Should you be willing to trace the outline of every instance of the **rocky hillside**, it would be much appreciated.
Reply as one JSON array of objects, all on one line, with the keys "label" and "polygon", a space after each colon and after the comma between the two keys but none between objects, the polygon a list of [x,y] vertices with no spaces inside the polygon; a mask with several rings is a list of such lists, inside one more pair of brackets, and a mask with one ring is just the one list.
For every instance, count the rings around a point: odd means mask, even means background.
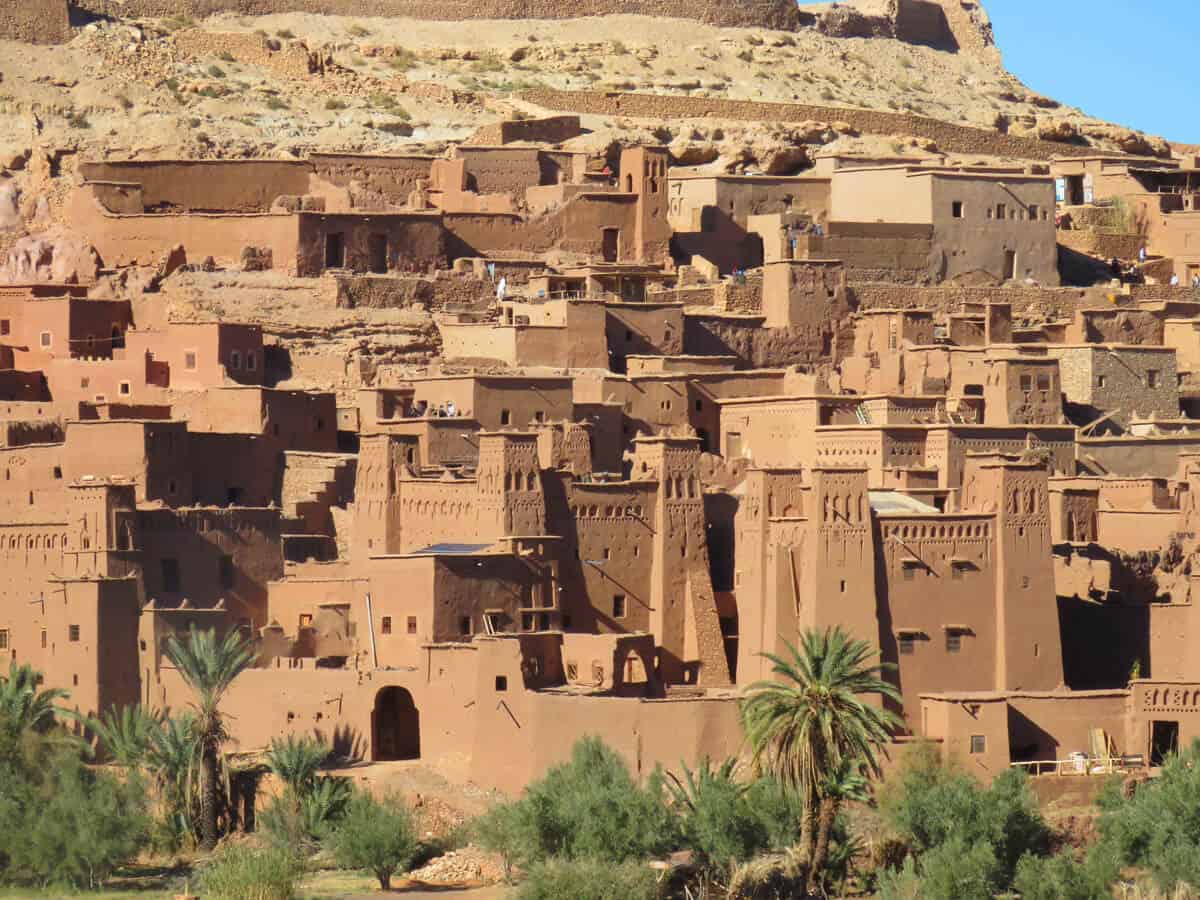
[{"label": "rocky hillside", "polygon": [[[297,155],[322,148],[390,152],[443,147],[504,116],[537,112],[512,100],[514,93],[537,88],[622,90],[686,96],[789,102],[905,112],[1017,135],[1141,152],[1167,153],[1166,143],[1105,123],[1031,92],[1003,68],[983,12],[970,2],[946,4],[969,18],[954,30],[951,50],[909,42],[922,36],[923,22],[906,20],[896,0],[861,0],[800,12],[802,24],[791,31],[718,27],[694,21],[633,16],[556,20],[475,20],[455,22],[294,14],[255,16],[224,14],[204,18],[100,18],[78,29],[69,44],[50,48],[0,42],[0,167],[34,146],[76,149],[95,156],[171,156],[227,157]],[[686,154],[690,145],[714,146],[730,166],[754,164],[757,151],[795,146],[923,152],[903,134],[862,136],[812,124],[640,123],[592,115],[584,145],[599,148],[619,139],[663,140]],[[110,10],[138,8],[110,2]]]}]

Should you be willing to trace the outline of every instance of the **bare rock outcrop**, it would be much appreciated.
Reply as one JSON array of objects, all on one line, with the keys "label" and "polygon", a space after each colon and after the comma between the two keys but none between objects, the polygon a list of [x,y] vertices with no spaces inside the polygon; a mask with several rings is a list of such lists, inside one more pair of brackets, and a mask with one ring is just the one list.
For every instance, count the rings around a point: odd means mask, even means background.
[{"label": "bare rock outcrop", "polygon": [[80,235],[64,230],[57,230],[20,238],[13,244],[0,268],[0,283],[21,284],[44,282],[74,284],[92,283],[96,280],[100,267],[100,259],[94,248]]}]

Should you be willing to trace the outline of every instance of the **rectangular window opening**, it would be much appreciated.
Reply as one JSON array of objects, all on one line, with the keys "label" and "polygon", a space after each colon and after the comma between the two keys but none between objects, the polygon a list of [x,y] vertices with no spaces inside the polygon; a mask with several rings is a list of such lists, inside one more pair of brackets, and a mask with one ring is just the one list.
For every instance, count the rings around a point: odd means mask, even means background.
[{"label": "rectangular window opening", "polygon": [[390,616],[383,616],[381,622],[381,633],[385,635],[390,635],[392,632],[392,620]]},{"label": "rectangular window opening", "polygon": [[624,618],[626,614],[626,596],[618,594],[613,596],[612,606],[614,618],[619,619]]}]

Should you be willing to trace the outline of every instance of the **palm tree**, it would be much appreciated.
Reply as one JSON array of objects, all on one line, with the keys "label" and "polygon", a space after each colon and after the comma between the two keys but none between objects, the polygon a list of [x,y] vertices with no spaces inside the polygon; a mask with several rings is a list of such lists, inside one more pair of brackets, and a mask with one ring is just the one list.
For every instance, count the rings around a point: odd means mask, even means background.
[{"label": "palm tree", "polygon": [[137,704],[110,708],[101,718],[88,718],[87,727],[96,735],[98,742],[112,762],[125,767],[139,766],[145,761],[152,748],[155,735],[162,725],[165,716],[159,711],[149,711]]},{"label": "palm tree", "polygon": [[197,696],[193,705],[195,716],[193,725],[200,752],[201,847],[209,851],[215,847],[217,839],[217,801],[218,763],[221,747],[229,737],[219,705],[234,679],[254,662],[254,652],[237,631],[231,631],[223,638],[218,638],[214,630],[198,631],[193,624],[185,641],[173,636],[167,643],[166,653],[184,680]]},{"label": "palm tree", "polygon": [[[809,893],[816,891],[826,859],[830,832],[841,799],[831,788],[831,778],[851,770],[881,775],[877,751],[902,722],[894,713],[870,702],[871,695],[900,701],[898,690],[879,676],[886,666],[869,664],[875,653],[866,641],[855,640],[839,627],[820,632],[809,630],[802,635],[799,648],[787,643],[787,656],[766,655],[778,680],[759,682],[749,687],[740,707],[755,770],[771,775],[802,799],[800,858],[808,869]],[[816,835],[813,826],[820,810]]]},{"label": "palm tree", "polygon": [[184,836],[193,833],[198,748],[194,715],[189,711],[174,717],[165,718],[158,729],[151,736],[151,742],[146,761],[149,769],[153,774],[164,808],[164,818],[178,841],[182,842]]},{"label": "palm tree", "polygon": [[315,783],[320,768],[332,753],[332,749],[318,739],[291,735],[283,739],[274,738],[265,756],[266,767],[298,795],[304,794],[312,788]]},{"label": "palm tree", "polygon": [[7,676],[0,676],[0,727],[4,727],[14,737],[26,732],[46,733],[54,726],[57,716],[65,712],[56,706],[57,701],[69,698],[69,692],[58,688],[38,690],[43,677],[29,665],[19,665],[13,660]]}]

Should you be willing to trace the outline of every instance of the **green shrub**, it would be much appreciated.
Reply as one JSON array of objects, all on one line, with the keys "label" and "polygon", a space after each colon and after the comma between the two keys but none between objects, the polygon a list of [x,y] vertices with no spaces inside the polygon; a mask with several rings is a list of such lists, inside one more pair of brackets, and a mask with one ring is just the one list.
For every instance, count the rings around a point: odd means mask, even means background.
[{"label": "green shrub", "polygon": [[226,77],[225,71],[218,66],[214,64],[207,69],[207,74],[213,78],[218,79],[222,79]]},{"label": "green shrub", "polygon": [[347,106],[346,102],[337,98],[330,98],[325,101],[324,109],[331,111],[336,111],[345,110]]},{"label": "green shrub", "polygon": [[910,856],[906,858],[903,867],[898,870],[886,870],[881,873],[879,879],[879,893],[881,900],[923,900],[922,887],[922,880],[916,869],[914,858]]},{"label": "green shrub", "polygon": [[655,874],[644,862],[627,862],[619,864],[590,860],[551,860],[531,867],[516,894],[517,900],[654,900],[658,895]]},{"label": "green shrub", "polygon": [[1022,900],[1110,900],[1111,892],[1108,886],[1113,877],[1098,870],[1091,860],[1083,865],[1065,852],[1052,857],[1036,857],[1028,854],[1019,861],[1013,884],[1014,890],[1021,895]]},{"label": "green shrub", "polygon": [[962,837],[956,836],[921,855],[918,866],[922,876],[921,893],[924,900],[993,900],[1001,877],[1001,867],[991,844],[983,839],[969,845]]},{"label": "green shrub", "polygon": [[297,36],[289,29],[281,29],[276,32],[276,37],[286,40],[294,39]]},{"label": "green shrub", "polygon": [[256,849],[241,844],[223,849],[202,872],[201,887],[206,900],[290,900],[297,896],[296,887],[303,873],[303,866],[297,856],[288,850],[278,848]]},{"label": "green shrub", "polygon": [[149,820],[146,810],[146,786],[135,776],[124,782],[107,773],[88,769],[79,757],[77,746],[54,749],[48,738],[30,736],[36,747],[26,744],[20,755],[9,755],[0,765],[0,873],[5,881],[21,883],[67,883],[77,887],[96,888],[122,863],[136,856],[148,832]]},{"label": "green shrub", "polygon": [[380,803],[366,793],[355,795],[350,802],[341,821],[330,836],[330,843],[339,864],[346,868],[369,870],[379,881],[382,890],[389,890],[392,875],[399,871],[406,871],[417,851],[417,839],[411,815],[403,802],[396,798],[388,798]]},{"label": "green shrub", "polygon": [[1164,761],[1161,777],[1140,785],[1130,799],[1125,799],[1113,784],[1099,802],[1103,810],[1099,824],[1101,839],[1088,860],[1110,858],[1118,865],[1141,867],[1149,871],[1164,890],[1172,891],[1179,883],[1200,888],[1200,740],[1184,752]]},{"label": "green shrub", "polygon": [[672,810],[679,816],[682,843],[693,851],[697,865],[709,875],[727,872],[734,863],[742,862],[769,847],[770,835],[766,824],[748,800],[749,787],[733,780],[734,760],[730,759],[714,770],[706,758],[695,772],[684,766],[682,776],[672,776],[670,787]]},{"label": "green shrub", "polygon": [[997,886],[1002,889],[1010,884],[1018,861],[1025,854],[1043,855],[1046,851],[1049,833],[1022,771],[1011,769],[996,777],[990,786],[985,788],[971,776],[942,762],[933,748],[923,745],[905,759],[898,780],[885,786],[881,800],[881,810],[886,821],[909,845],[919,857],[957,837],[967,849],[983,843],[992,849],[997,865]]},{"label": "green shrub", "polygon": [[663,777],[655,772],[645,789],[635,783],[621,758],[596,737],[581,739],[574,747],[570,761],[551,768],[542,779],[530,785],[508,813],[493,812],[502,828],[491,834],[488,846],[523,866],[556,857],[621,862],[633,859],[643,859],[674,849],[678,830],[663,797]]},{"label": "green shrub", "polygon": [[96,736],[99,747],[108,759],[120,765],[128,767],[142,764],[149,754],[155,735],[159,731],[163,717],[161,713],[151,712],[138,705],[109,709],[101,718],[88,720],[88,727]]},{"label": "green shrub", "polygon": [[288,103],[281,98],[273,96],[269,96],[265,101],[265,105],[268,110],[277,111],[289,109]]},{"label": "green shrub", "polygon": [[371,34],[370,30],[359,24],[355,24],[348,27],[347,33],[353,37],[362,38],[369,36]]}]

